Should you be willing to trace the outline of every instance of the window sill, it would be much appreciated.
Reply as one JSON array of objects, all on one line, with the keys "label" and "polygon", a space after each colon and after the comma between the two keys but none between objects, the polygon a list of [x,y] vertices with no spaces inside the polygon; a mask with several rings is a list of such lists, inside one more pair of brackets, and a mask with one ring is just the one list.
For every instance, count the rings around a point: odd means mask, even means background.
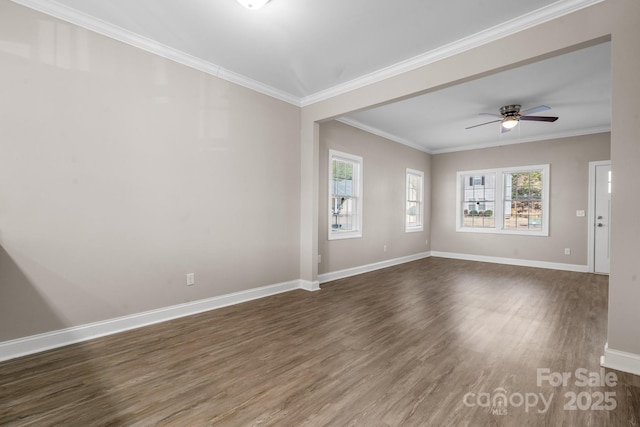
[{"label": "window sill", "polygon": [[488,234],[509,235],[536,236],[537,237],[548,237],[549,235],[547,230],[534,231],[516,230],[501,230],[493,228],[471,228],[457,227],[455,232],[470,233]]},{"label": "window sill", "polygon": [[348,232],[350,233],[330,234],[329,233],[328,240],[341,240],[346,239],[361,238],[363,233],[359,232]]}]

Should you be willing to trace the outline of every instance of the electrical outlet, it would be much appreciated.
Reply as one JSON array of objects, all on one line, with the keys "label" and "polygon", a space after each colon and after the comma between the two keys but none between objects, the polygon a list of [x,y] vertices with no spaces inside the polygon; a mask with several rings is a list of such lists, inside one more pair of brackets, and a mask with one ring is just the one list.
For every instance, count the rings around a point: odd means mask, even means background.
[{"label": "electrical outlet", "polygon": [[383,245],[383,252],[386,252],[387,250],[387,246],[385,245]]},{"label": "electrical outlet", "polygon": [[322,259],[320,254],[318,254],[317,262],[320,263],[321,263]]},{"label": "electrical outlet", "polygon": [[569,248],[565,248],[564,250],[564,254],[566,255],[570,255],[571,253],[571,249]]},{"label": "electrical outlet", "polygon": [[585,217],[585,211],[583,210],[577,210],[576,212],[576,216],[579,217]]},{"label": "electrical outlet", "polygon": [[186,282],[187,286],[190,286],[195,285],[195,274],[193,273],[190,273],[186,274]]}]

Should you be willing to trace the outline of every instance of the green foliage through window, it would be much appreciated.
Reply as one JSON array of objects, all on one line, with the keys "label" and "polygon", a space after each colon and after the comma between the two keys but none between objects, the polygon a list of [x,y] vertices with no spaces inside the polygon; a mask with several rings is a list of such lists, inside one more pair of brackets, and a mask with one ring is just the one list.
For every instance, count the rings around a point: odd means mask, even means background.
[{"label": "green foliage through window", "polygon": [[505,174],[505,185],[510,191],[506,191],[504,219],[504,229],[517,229],[542,230],[542,204],[543,182],[543,175],[541,171],[532,170],[534,171],[511,172]]}]

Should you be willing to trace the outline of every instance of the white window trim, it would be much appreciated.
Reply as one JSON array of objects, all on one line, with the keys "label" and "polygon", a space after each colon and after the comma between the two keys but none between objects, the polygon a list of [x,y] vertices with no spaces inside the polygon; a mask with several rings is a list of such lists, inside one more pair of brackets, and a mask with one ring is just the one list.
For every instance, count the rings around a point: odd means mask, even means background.
[{"label": "white window trim", "polygon": [[[362,238],[363,210],[363,159],[362,157],[339,151],[331,149],[329,151],[327,188],[328,186],[328,203],[327,207],[328,221],[328,240],[335,240],[355,238]],[[358,167],[357,177],[354,177],[357,202],[357,214],[356,230],[348,232],[332,233],[332,217],[329,213],[332,199],[332,165],[333,159],[345,160],[357,163]]]},{"label": "white window trim", "polygon": [[[550,174],[550,164],[537,165],[477,170],[457,172],[456,181],[456,232],[462,232],[479,233],[502,234],[534,236],[549,236],[549,216],[550,194],[549,190]],[[542,229],[538,231],[512,230],[503,228],[504,222],[504,206],[505,202],[504,191],[504,173],[528,172],[526,171],[542,171],[542,182],[543,186],[542,191]],[[463,227],[462,220],[462,208],[463,186],[462,177],[466,175],[477,175],[496,174],[496,182],[494,208],[494,216],[495,228],[481,228]]]},{"label": "white window trim", "polygon": [[[405,183],[405,191],[404,212],[405,228],[405,232],[420,232],[424,230],[424,172],[417,170],[406,168]],[[419,217],[420,224],[416,226],[409,226],[407,223],[407,213],[406,206],[408,199],[409,183],[409,179],[410,175],[414,175],[419,176],[420,180],[419,203],[420,206]]]}]

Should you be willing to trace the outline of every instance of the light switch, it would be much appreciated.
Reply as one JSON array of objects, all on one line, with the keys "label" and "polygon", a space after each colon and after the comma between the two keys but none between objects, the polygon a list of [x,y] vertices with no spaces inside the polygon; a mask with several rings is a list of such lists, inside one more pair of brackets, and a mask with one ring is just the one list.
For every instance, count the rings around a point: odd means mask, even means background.
[{"label": "light switch", "polygon": [[579,217],[585,217],[585,211],[583,210],[577,210],[576,212],[576,216]]}]

